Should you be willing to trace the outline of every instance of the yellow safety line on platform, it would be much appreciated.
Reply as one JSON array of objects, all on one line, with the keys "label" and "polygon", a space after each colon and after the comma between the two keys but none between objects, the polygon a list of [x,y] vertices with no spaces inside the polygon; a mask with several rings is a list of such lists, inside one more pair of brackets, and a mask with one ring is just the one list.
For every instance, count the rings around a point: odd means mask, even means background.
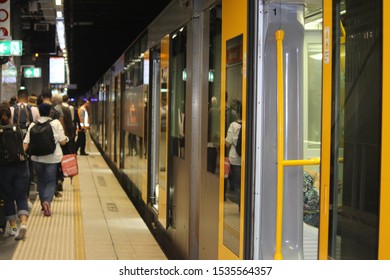
[{"label": "yellow safety line on platform", "polygon": [[85,246],[84,241],[83,224],[82,217],[81,204],[80,193],[79,176],[75,176],[73,179],[74,201],[74,208],[75,216],[74,214],[75,232],[75,238],[76,248],[75,246],[76,254],[76,260],[85,260]]},{"label": "yellow safety line on platform", "polygon": [[[81,231],[75,229],[75,220],[74,216],[80,215],[80,207],[75,207],[74,202],[80,200],[79,198],[75,200],[74,195],[74,188],[70,183],[70,179],[66,178],[63,185],[63,197],[54,199],[52,203],[52,217],[45,217],[42,212],[39,198],[37,198],[30,212],[30,216],[27,225],[27,231],[25,240],[19,241],[12,258],[14,260],[74,260],[76,257],[76,245],[80,246],[80,242],[75,242],[75,233]],[[79,182],[75,177],[74,183]],[[76,226],[80,229],[80,223]]]}]

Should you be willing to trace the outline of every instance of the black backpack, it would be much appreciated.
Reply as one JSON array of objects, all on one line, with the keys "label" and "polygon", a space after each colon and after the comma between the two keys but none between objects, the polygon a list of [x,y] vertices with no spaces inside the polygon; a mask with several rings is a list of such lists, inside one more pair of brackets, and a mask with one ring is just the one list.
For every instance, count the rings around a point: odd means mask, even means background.
[{"label": "black backpack", "polygon": [[15,104],[14,107],[13,123],[19,125],[21,129],[27,129],[29,125],[33,122],[33,117],[31,107],[30,105],[26,105],[22,103],[21,105]]},{"label": "black backpack", "polygon": [[52,128],[50,122],[52,121],[47,121],[43,123],[38,122],[34,122],[35,125],[31,127],[30,132],[30,136],[29,151],[30,155],[41,156],[48,155],[54,153],[55,149],[56,149],[56,145]]},{"label": "black backpack", "polygon": [[242,145],[242,138],[241,134],[242,126],[241,126],[240,130],[239,130],[237,142],[235,147],[236,151],[236,153],[239,154],[237,155],[241,157]]},{"label": "black backpack", "polygon": [[21,129],[15,125],[0,125],[0,165],[17,164],[26,161],[26,155],[23,148],[23,141]]}]

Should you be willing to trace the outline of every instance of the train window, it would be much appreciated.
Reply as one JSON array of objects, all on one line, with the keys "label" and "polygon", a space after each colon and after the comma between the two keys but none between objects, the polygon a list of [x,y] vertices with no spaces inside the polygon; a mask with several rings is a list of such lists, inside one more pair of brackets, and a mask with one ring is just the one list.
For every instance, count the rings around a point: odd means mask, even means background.
[{"label": "train window", "polygon": [[321,74],[322,70],[322,50],[321,37],[321,33],[315,33],[314,38],[318,38],[319,43],[309,43],[307,46],[307,62],[308,74],[307,78],[308,82],[307,109],[307,140],[308,148],[315,148],[319,149],[320,145],[321,131],[321,88],[317,85],[320,85],[322,76]]},{"label": "train window", "polygon": [[170,72],[169,78],[170,80],[170,134],[170,145],[172,154],[180,158],[184,158],[185,146],[185,115],[186,107],[185,109],[186,93],[186,81],[187,77],[186,72],[186,55],[187,31],[185,27],[184,27],[170,35],[171,43]]},{"label": "train window", "polygon": [[219,174],[220,150],[219,148],[220,144],[220,120],[221,114],[220,110],[221,86],[221,13],[221,7],[210,9],[210,20],[209,65],[209,72],[208,79],[209,83],[208,90],[209,109],[208,118],[208,131],[207,154],[207,171],[215,174]]}]

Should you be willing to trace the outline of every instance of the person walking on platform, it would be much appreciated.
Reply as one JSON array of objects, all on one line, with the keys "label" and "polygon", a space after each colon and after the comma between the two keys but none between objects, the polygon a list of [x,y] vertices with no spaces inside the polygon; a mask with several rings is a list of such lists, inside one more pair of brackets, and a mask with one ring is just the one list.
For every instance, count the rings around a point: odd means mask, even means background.
[{"label": "person walking on platform", "polygon": [[[7,103],[2,103],[0,106],[0,113],[1,137],[0,152],[1,156],[0,161],[0,194],[4,201],[5,212],[6,218],[9,222],[9,226],[6,232],[11,236],[15,236],[15,240],[22,240],[25,236],[27,228],[27,221],[29,214],[29,209],[27,199],[27,192],[29,185],[29,181],[30,175],[26,156],[23,151],[22,141],[23,142],[21,130],[17,126],[11,125],[11,111]],[[21,223],[18,230],[16,220],[18,215]],[[15,207],[16,202],[17,212]]]},{"label": "person walking on platform", "polygon": [[90,104],[89,100],[85,100],[87,101],[79,108],[78,113],[79,118],[80,122],[80,127],[78,133],[77,141],[76,146],[76,155],[79,149],[80,149],[80,155],[85,156],[90,155],[85,152],[86,142],[86,132],[89,128],[89,119],[88,109],[90,105]]},{"label": "person walking on platform", "polygon": [[[11,113],[11,123],[17,124],[21,127],[22,131],[24,137],[27,131],[27,129],[30,123],[36,121],[40,117],[38,108],[33,104],[30,103],[30,97],[28,91],[25,89],[20,89],[17,94],[17,101],[14,105],[10,107]],[[33,169],[31,160],[28,157],[28,162],[30,174],[30,182],[27,191],[27,196],[29,198],[31,185],[35,186],[35,181]],[[32,208],[32,204],[28,198],[28,204],[30,208]]]},{"label": "person walking on platform", "polygon": [[[51,216],[51,204],[56,186],[56,179],[58,165],[61,161],[63,154],[60,145],[65,145],[68,140],[65,134],[62,126],[59,120],[53,120],[50,118],[50,114],[52,106],[46,103],[42,103],[39,107],[40,117],[37,123],[33,123],[30,125],[24,140],[24,149],[26,150],[30,147],[31,160],[38,179],[38,186],[39,196],[44,214],[46,217]],[[51,141],[46,139],[46,135],[35,133],[36,129],[33,128],[40,125],[42,126],[49,121],[52,133],[50,136],[52,142],[54,139],[54,151],[47,155],[47,151],[41,152],[42,147],[40,146],[37,150],[36,142],[46,143]],[[30,134],[32,130],[34,133]],[[43,137],[39,139],[34,138]]]},{"label": "person walking on platform", "polygon": [[28,125],[39,118],[39,112],[36,106],[31,106],[28,102],[29,94],[26,89],[20,89],[17,94],[17,103],[10,107],[11,113],[11,123],[15,124],[19,124],[19,125],[22,130],[24,136],[27,131]]},{"label": "person walking on platform", "polygon": [[[75,109],[74,108],[70,103],[69,105],[69,96],[65,94],[65,95],[61,96],[63,101],[61,105],[64,113],[64,123],[65,127],[64,128],[66,136],[70,139],[68,144],[72,153],[75,153],[75,139],[76,131],[74,123],[75,113],[74,114]],[[69,111],[70,115],[70,121],[68,120],[69,118],[67,111]]]},{"label": "person walking on platform", "polygon": [[[64,115],[62,109],[60,105],[62,102],[62,97],[59,95],[55,95],[53,96],[50,89],[48,88],[43,88],[41,92],[42,102],[51,106],[50,115],[48,116],[52,119],[58,119],[60,122],[63,128],[64,128]],[[57,172],[57,177],[56,182],[57,182],[54,194],[56,198],[58,198],[62,197],[61,190],[62,192],[63,176],[59,166]]]}]

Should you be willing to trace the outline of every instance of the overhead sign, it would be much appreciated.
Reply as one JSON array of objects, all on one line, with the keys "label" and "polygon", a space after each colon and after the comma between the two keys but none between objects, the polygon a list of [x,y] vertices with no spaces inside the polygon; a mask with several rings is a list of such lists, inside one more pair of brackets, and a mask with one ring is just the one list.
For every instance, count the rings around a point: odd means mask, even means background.
[{"label": "overhead sign", "polygon": [[0,0],[0,39],[5,37],[10,36],[10,1],[12,0]]},{"label": "overhead sign", "polygon": [[38,68],[32,67],[28,68],[24,68],[23,70],[23,73],[25,78],[40,78],[41,76],[41,68],[37,67]]},{"label": "overhead sign", "polygon": [[0,56],[21,56],[22,54],[22,41],[20,40],[11,40],[13,41],[7,40],[3,40],[5,41],[0,41]]},{"label": "overhead sign", "polygon": [[49,74],[49,83],[54,84],[64,84],[65,82],[65,61],[64,57],[50,57],[49,64],[50,69]]}]

